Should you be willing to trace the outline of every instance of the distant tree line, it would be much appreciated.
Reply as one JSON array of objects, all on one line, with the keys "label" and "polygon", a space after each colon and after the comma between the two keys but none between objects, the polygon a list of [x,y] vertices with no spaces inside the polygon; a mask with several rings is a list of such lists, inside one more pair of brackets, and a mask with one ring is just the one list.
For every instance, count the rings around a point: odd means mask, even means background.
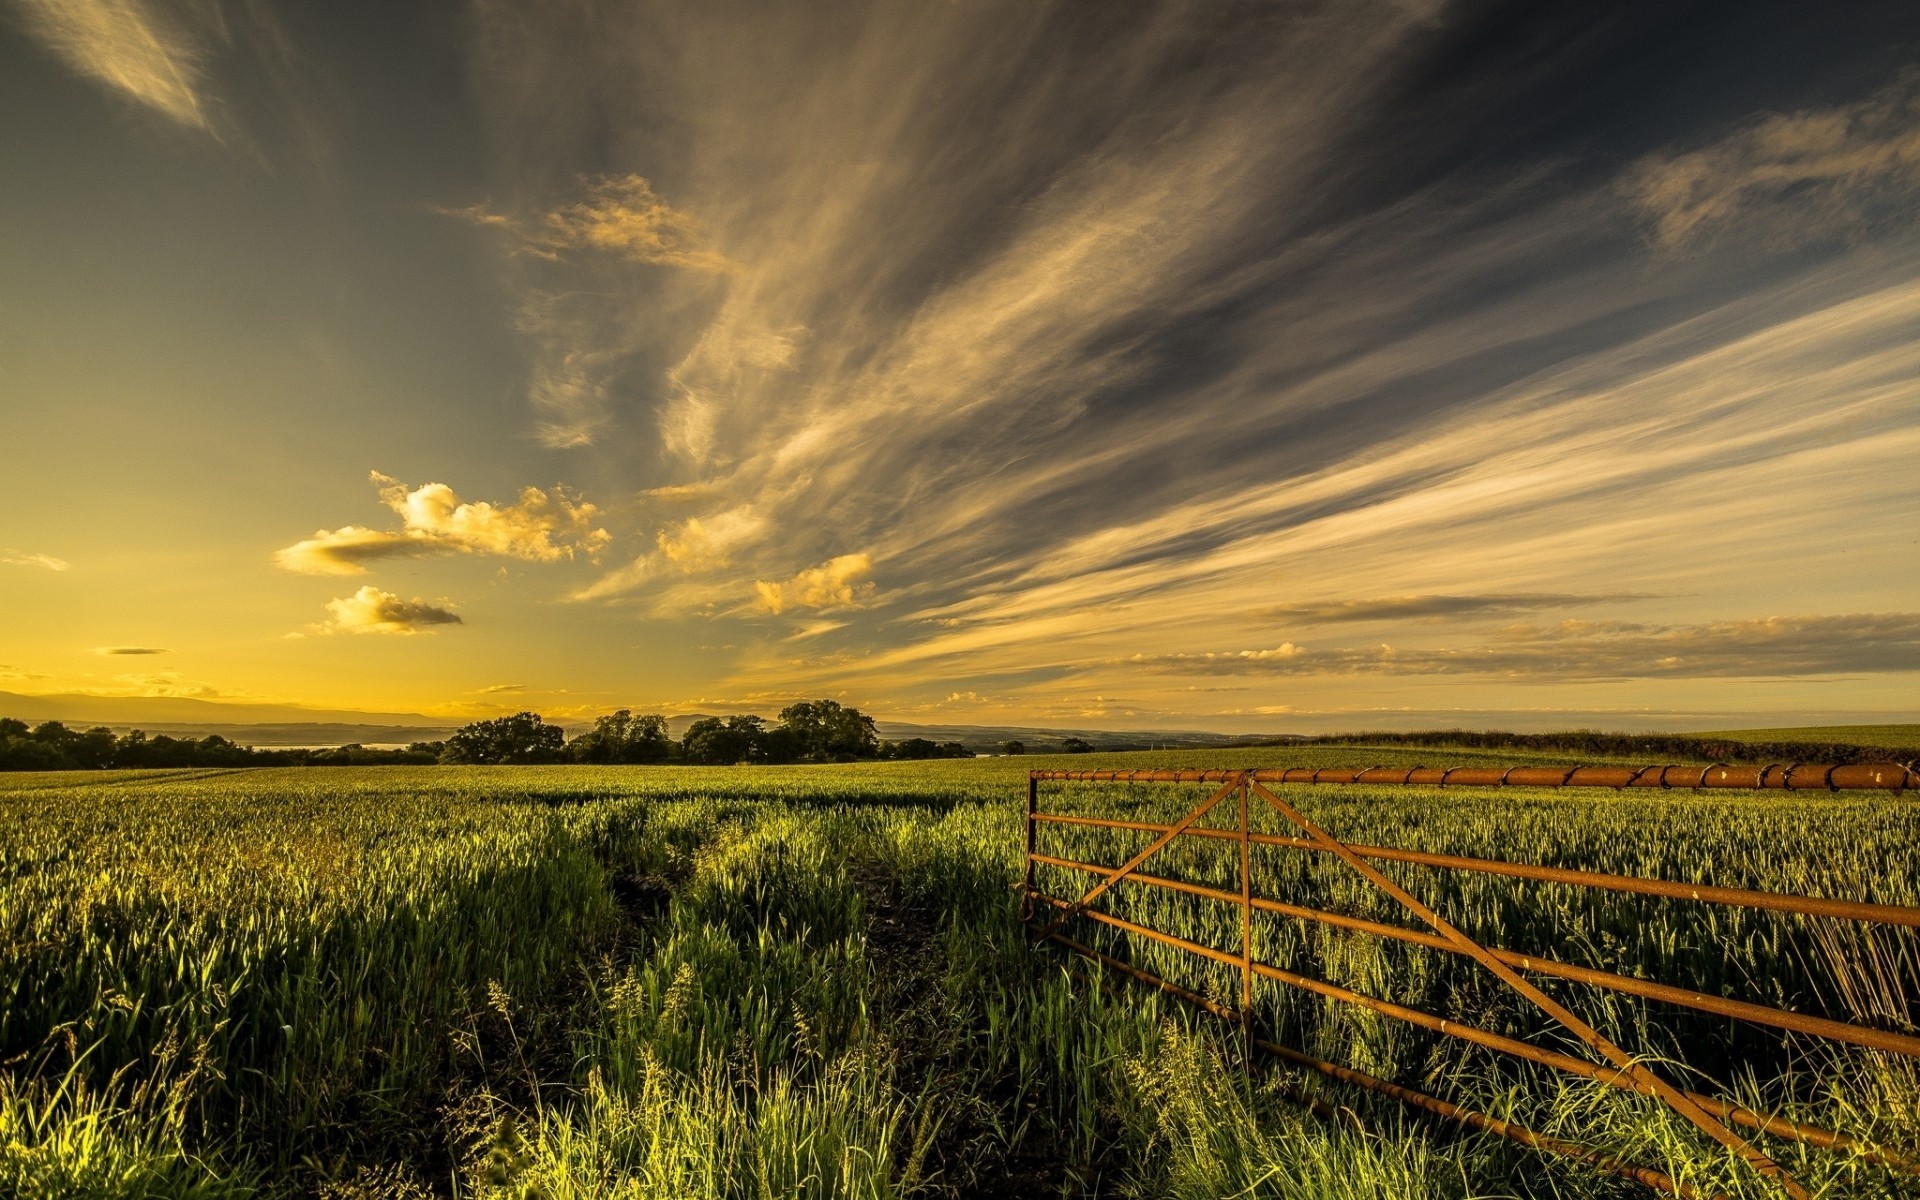
[{"label": "distant tree line", "polygon": [[1823,742],[1773,741],[1743,741],[1713,737],[1573,731],[1542,733],[1454,730],[1407,732],[1365,732],[1288,740],[1290,745],[1400,745],[1499,750],[1557,751],[1658,761],[1665,760],[1701,762],[1763,762],[1841,764],[1889,762],[1906,763],[1920,759],[1920,748],[1894,748]]},{"label": "distant tree line", "polygon": [[674,762],[696,764],[843,762],[878,759],[972,758],[972,752],[958,742],[938,743],[922,738],[882,742],[872,717],[830,699],[795,703],[781,710],[774,725],[757,716],[708,717],[695,721],[677,742],[670,736],[665,716],[621,710],[596,719],[592,727],[569,740],[563,729],[531,711],[466,725],[442,741],[416,742],[401,750],[354,745],[320,749],[254,749],[215,735],[197,739],[145,734],[137,730],[119,736],[103,726],[80,731],[52,721],[31,727],[16,719],[0,718],[0,770],[44,770],[308,765],[341,766],[451,763],[480,764],[583,763],[614,764]]}]

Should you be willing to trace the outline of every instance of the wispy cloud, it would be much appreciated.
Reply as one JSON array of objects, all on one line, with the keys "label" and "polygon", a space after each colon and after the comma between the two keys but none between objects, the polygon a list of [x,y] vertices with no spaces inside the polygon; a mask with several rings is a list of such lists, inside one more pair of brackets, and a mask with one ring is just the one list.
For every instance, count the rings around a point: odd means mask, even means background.
[{"label": "wispy cloud", "polygon": [[1674,626],[1615,621],[1568,621],[1548,626],[1514,625],[1492,641],[1471,646],[1403,649],[1391,645],[1313,650],[1287,642],[1275,648],[1194,654],[1138,655],[1126,660],[1129,665],[1181,673],[1203,673],[1218,667],[1234,674],[1327,675],[1358,674],[1404,675],[1477,674],[1536,681],[1785,676],[1910,672],[1920,670],[1920,612],[1767,618]]},{"label": "wispy cloud", "polygon": [[516,503],[465,502],[446,484],[432,483],[413,488],[374,471],[371,476],[383,503],[404,520],[400,530],[379,530],[353,525],[319,532],[276,553],[276,562],[288,570],[314,574],[364,574],[368,563],[388,558],[419,557],[448,553],[495,555],[539,562],[558,562],[580,554],[595,558],[612,539],[607,531],[595,525],[599,509],[563,489],[524,488]]},{"label": "wispy cloud", "polygon": [[529,215],[509,214],[481,205],[435,210],[502,235],[518,261],[510,286],[519,294],[515,325],[532,347],[528,393],[542,441],[552,447],[577,447],[591,444],[611,418],[610,393],[634,358],[648,343],[652,324],[634,296],[648,282],[624,277],[636,268],[674,268],[700,275],[725,274],[735,266],[712,245],[701,221],[658,196],[648,179],[626,173],[576,180],[574,194]]},{"label": "wispy cloud", "polygon": [[145,0],[13,0],[28,33],[77,72],[187,127],[211,132],[209,104],[203,92],[201,63],[206,51],[191,21],[170,6]]},{"label": "wispy cloud", "polygon": [[70,569],[71,564],[66,561],[49,555],[19,551],[11,548],[0,550],[0,565],[33,567],[58,572],[62,572]]},{"label": "wispy cloud", "polygon": [[523,693],[529,690],[527,684],[517,683],[504,683],[491,685],[474,690],[472,694],[479,695],[514,694]]},{"label": "wispy cloud", "polygon": [[1649,594],[1627,593],[1585,595],[1562,593],[1518,593],[1487,595],[1421,595],[1287,605],[1267,610],[1263,615],[1276,622],[1307,625],[1393,621],[1439,621],[1496,617],[1524,612],[1651,599]]},{"label": "wispy cloud", "polygon": [[439,213],[510,234],[516,250],[555,262],[571,252],[607,253],[630,262],[709,271],[726,271],[732,264],[709,246],[700,222],[689,214],[674,208],[655,193],[648,179],[629,174],[582,180],[579,196],[528,221],[489,210],[485,205],[436,209]]},{"label": "wispy cloud", "polygon": [[312,628],[315,633],[391,634],[408,635],[430,631],[437,626],[463,624],[463,618],[448,609],[416,598],[409,600],[369,585],[362,587],[351,596],[332,600],[327,603],[328,619]]},{"label": "wispy cloud", "polygon": [[859,607],[871,597],[876,587],[868,578],[872,565],[869,555],[861,553],[839,556],[803,571],[785,581],[756,581],[755,585],[758,606],[765,612],[775,615],[795,609],[840,610]]},{"label": "wispy cloud", "polygon": [[166,648],[135,646],[105,646],[95,648],[93,654],[104,656],[140,656],[166,654],[170,652]]},{"label": "wispy cloud", "polygon": [[[582,159],[527,150],[625,129],[624,164],[647,164],[638,241],[539,233],[541,214],[610,210],[593,173],[561,202],[543,181],[530,202],[487,208],[520,244],[521,295],[545,296],[536,370],[579,386],[534,410],[626,466],[646,549],[575,592],[664,617],[765,618],[727,633],[730,694],[885,684],[901,706],[968,691],[1060,712],[1172,705],[1165,671],[1143,696],[1132,657],[1268,651],[1213,687],[1265,689],[1288,661],[1349,685],[1389,675],[1326,670],[1319,629],[1350,629],[1499,677],[1475,623],[1577,614],[1647,626],[1560,652],[1596,680],[1691,630],[1800,614],[1902,611],[1917,569],[1886,539],[1920,503],[1920,480],[1903,467],[1920,448],[1920,252],[1900,227],[1860,255],[1845,230],[1908,211],[1907,136],[1917,124],[1907,82],[1846,106],[1640,139],[1609,158],[1512,141],[1523,85],[1471,74],[1435,89],[1436,23],[1419,6],[1309,5],[1313,21],[1265,21],[1238,7],[1168,4],[1143,13],[996,3],[937,7],[847,0],[845,36],[820,37],[812,16],[763,14],[748,45],[728,7],[641,7],[609,18],[583,52],[572,24],[480,16],[476,68],[503,100],[492,112],[498,144],[539,162],[538,180],[581,180]],[[1653,257],[1642,229],[1671,247],[1773,219],[1802,224],[1804,256]],[[661,194],[699,219],[697,249],[724,249],[727,270],[661,269],[677,234],[650,215]],[[825,570],[857,547],[887,584],[867,592]],[[1715,643],[1748,646],[1762,675],[1785,659],[1745,633]]]},{"label": "wispy cloud", "polygon": [[1780,247],[1898,232],[1912,227],[1920,213],[1920,72],[1912,72],[1867,99],[1854,104],[1760,117],[1709,146],[1684,152],[1649,156],[1625,175],[1623,187],[1650,220],[1656,242],[1674,249],[1731,234],[1745,234]]},{"label": "wispy cloud", "polygon": [[172,697],[206,699],[221,697],[223,693],[210,684],[187,678],[177,672],[163,672],[122,674],[114,676],[115,686],[107,689],[81,689],[96,694],[130,695],[146,697]]}]

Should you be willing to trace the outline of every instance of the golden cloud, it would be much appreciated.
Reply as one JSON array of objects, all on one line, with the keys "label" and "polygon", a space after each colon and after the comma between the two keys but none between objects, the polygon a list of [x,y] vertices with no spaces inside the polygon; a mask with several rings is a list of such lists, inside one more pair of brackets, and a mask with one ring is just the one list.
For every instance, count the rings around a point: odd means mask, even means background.
[{"label": "golden cloud", "polygon": [[599,508],[557,487],[550,493],[534,487],[523,488],[517,503],[465,502],[446,484],[430,483],[414,489],[378,472],[370,473],[383,502],[404,520],[402,530],[386,531],[353,525],[316,532],[313,536],[276,552],[276,562],[286,569],[313,574],[363,574],[369,561],[393,557],[418,557],[451,552],[497,555],[544,563],[572,559],[578,551],[593,559],[611,541],[611,535],[593,524]]},{"label": "golden cloud", "polygon": [[524,222],[479,205],[434,210],[485,228],[501,229],[515,238],[518,251],[555,262],[574,250],[598,251],[630,261],[717,273],[733,270],[733,264],[706,244],[705,232],[697,219],[662,200],[645,177],[627,173],[585,180],[583,198],[543,213],[536,221]]},{"label": "golden cloud", "polygon": [[25,552],[10,548],[0,551],[0,565],[29,566],[58,572],[68,570],[71,564],[58,558],[43,554]]},{"label": "golden cloud", "polygon": [[723,511],[707,518],[693,517],[661,530],[655,538],[659,551],[667,560],[686,572],[709,569],[724,565],[736,551],[759,539],[766,530],[768,522],[750,507],[742,506]]},{"label": "golden cloud", "polygon": [[429,631],[435,626],[464,623],[462,618],[448,609],[431,604],[417,598],[409,600],[369,585],[362,587],[351,596],[332,600],[327,603],[328,620],[313,628],[320,633],[372,633],[408,635]]},{"label": "golden cloud", "polygon": [[200,92],[199,49],[185,32],[175,27],[155,6],[140,0],[15,0],[27,32],[77,72],[118,91],[185,126],[205,130],[210,128],[207,106]]},{"label": "golden cloud", "polygon": [[872,568],[869,554],[857,553],[839,556],[819,565],[802,571],[789,580],[779,582],[755,581],[757,605],[764,612],[776,614],[795,609],[843,609],[860,607],[873,592],[875,585],[866,579]]},{"label": "golden cloud", "polygon": [[1920,75],[1908,75],[1864,101],[1851,105],[1763,117],[1712,145],[1691,152],[1652,156],[1636,164],[1623,179],[1624,191],[1652,221],[1655,242],[1675,249],[1731,230],[1752,234],[1769,243],[1785,246],[1872,234],[1882,227],[1913,222],[1912,198],[1920,189]]}]

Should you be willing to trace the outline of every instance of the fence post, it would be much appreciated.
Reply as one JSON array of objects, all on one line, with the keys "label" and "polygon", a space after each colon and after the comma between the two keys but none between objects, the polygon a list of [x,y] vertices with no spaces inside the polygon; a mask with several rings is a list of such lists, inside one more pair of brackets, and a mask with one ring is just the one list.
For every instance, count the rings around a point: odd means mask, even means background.
[{"label": "fence post", "polygon": [[1250,781],[1243,775],[1239,791],[1240,878],[1240,903],[1242,919],[1241,972],[1241,990],[1240,1005],[1244,1058],[1249,1076],[1252,1070],[1254,1044],[1253,981],[1251,934],[1251,844],[1249,815]]},{"label": "fence post", "polygon": [[1034,855],[1036,848],[1036,819],[1038,780],[1030,770],[1027,790],[1025,812],[1025,849],[1024,884],[1021,909],[1023,922],[1032,919],[1034,903],[1033,899],[1035,868]]}]

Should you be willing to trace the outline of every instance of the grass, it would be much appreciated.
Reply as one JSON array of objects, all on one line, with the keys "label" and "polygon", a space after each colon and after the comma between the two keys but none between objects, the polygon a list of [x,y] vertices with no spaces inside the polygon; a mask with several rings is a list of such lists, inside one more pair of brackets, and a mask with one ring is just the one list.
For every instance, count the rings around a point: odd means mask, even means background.
[{"label": "grass", "polygon": [[1688,736],[1714,737],[1753,742],[1826,742],[1835,744],[1903,749],[1920,746],[1920,724],[1877,724],[1850,726],[1823,726],[1709,731]]},{"label": "grass", "polygon": [[[1634,1195],[1635,1186],[1419,1119],[1359,1091],[1283,1069],[1246,1074],[1233,1033],[1160,994],[1096,979],[1052,947],[1031,948],[1017,914],[1024,775],[1034,766],[1414,764],[1433,751],[1287,748],[786,768],[402,768],[0,777],[0,1195],[37,1197],[887,1197],[985,1195],[1442,1197]],[[1344,838],[1753,887],[1920,904],[1920,805],[1887,797],[1299,789],[1285,794]],[[1390,873],[1477,936],[1606,968],[1911,1031],[1920,979],[1912,930],[1862,939],[1850,925],[1400,868]],[[1652,1104],[1509,1066],[1458,1042],[1264,983],[1255,1008],[1276,1039],[1739,1196],[1771,1194]],[[1920,1145],[1919,1086],[1905,1061],[1848,1052],[1562,985],[1552,989],[1633,1050],[1670,1059],[1693,1085],[1909,1148]],[[1256,952],[1276,965],[1513,1035],[1555,1036],[1462,959],[1262,917]],[[1267,850],[1255,865],[1257,890],[1389,921],[1392,909],[1327,859]],[[1237,947],[1235,911],[1192,897],[1123,885],[1108,907],[1198,941]],[[1191,787],[1048,785],[1048,806],[1082,812],[1172,815],[1204,794]],[[1767,1143],[1826,1196],[1898,1194],[1901,1181],[1869,1163]],[[1238,999],[1225,973],[1082,922],[1075,935],[1210,995]],[[1154,862],[1155,873],[1237,888],[1223,843],[1180,841]],[[1139,844],[1127,835],[1048,827],[1043,851],[1113,864]],[[1306,1090],[1353,1114],[1354,1122],[1322,1122],[1289,1098]],[[1527,763],[1563,756],[1446,752],[1448,762]],[[1042,876],[1061,895],[1085,877]]]}]

